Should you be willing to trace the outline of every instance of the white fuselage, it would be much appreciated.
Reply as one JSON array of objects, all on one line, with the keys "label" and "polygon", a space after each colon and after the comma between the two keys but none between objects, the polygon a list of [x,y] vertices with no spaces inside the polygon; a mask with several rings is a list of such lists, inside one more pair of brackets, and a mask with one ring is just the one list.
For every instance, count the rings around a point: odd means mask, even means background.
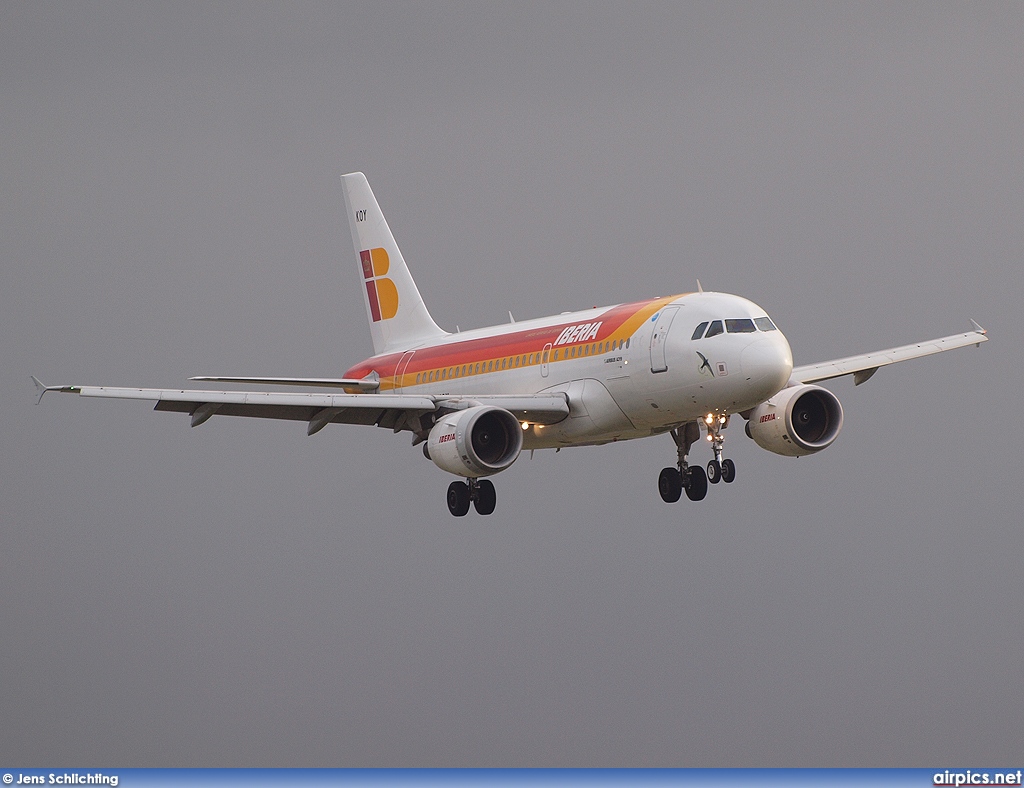
[{"label": "white fuselage", "polygon": [[[345,373],[347,378],[378,372],[383,390],[461,397],[565,392],[571,415],[555,425],[525,424],[524,449],[594,444],[650,436],[711,414],[722,415],[746,411],[762,403],[788,384],[794,362],[787,338],[768,321],[766,312],[749,300],[729,294],[703,292],[571,313],[447,335],[439,341],[370,358]],[[714,325],[717,320],[722,332],[693,339],[695,329],[702,324]]]}]

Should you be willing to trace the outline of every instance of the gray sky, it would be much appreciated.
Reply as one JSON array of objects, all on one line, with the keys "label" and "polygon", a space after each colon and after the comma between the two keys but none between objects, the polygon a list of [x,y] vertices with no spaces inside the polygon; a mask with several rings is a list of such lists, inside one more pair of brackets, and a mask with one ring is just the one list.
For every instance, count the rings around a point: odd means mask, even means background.
[{"label": "gray sky", "polygon": [[[0,4],[0,632],[1,762],[12,765],[231,766],[946,766],[1019,761],[1024,685],[1021,362],[1024,237],[1024,6],[1018,3],[499,4],[7,3]],[[390,431],[335,425],[308,439],[302,425],[216,418],[199,428],[142,404],[49,396],[36,408],[29,374],[50,383],[179,386],[192,374],[333,376],[371,352],[337,176],[365,171],[438,324],[453,329],[691,290],[695,285],[745,295],[769,310],[802,364],[967,330],[971,316],[990,329],[991,343],[881,370],[865,387],[834,383],[847,415],[843,435],[824,454],[794,461],[759,450],[736,424],[725,436],[739,479],[699,503],[662,504],[656,475],[675,458],[669,437],[526,457],[495,479],[499,507],[492,517],[451,518],[443,500],[449,478]]]}]

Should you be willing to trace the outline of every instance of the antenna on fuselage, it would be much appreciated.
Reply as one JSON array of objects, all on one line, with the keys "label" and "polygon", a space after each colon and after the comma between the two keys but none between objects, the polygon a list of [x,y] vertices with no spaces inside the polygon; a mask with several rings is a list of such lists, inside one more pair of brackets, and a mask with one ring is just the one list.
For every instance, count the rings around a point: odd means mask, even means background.
[{"label": "antenna on fuselage", "polygon": [[697,289],[698,293],[702,293],[704,292],[699,279],[697,279]]}]

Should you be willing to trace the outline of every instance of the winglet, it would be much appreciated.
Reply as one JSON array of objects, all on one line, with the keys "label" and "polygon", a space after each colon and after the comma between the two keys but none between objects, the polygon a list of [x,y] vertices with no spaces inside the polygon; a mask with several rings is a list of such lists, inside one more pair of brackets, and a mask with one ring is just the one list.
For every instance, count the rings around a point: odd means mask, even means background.
[{"label": "winglet", "polygon": [[39,394],[36,405],[40,403],[43,396],[47,391],[47,387],[37,378],[33,375],[31,378]]},{"label": "winglet", "polygon": [[[976,332],[986,337],[987,339],[987,331],[974,320],[970,318],[970,321],[975,331]],[[976,347],[980,347],[980,342],[976,344]]]},{"label": "winglet", "polygon": [[59,391],[75,393],[79,392],[80,388],[76,386],[47,386],[34,376],[30,376],[39,394],[36,405],[40,403],[44,394],[49,391]]}]

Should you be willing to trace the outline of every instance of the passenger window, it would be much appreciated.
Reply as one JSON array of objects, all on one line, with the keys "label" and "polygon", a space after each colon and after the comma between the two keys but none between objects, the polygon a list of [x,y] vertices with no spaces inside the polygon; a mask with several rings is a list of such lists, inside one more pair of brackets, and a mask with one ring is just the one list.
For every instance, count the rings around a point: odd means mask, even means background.
[{"label": "passenger window", "polygon": [[544,351],[543,354],[542,359],[542,363],[548,363],[548,357],[549,351]]},{"label": "passenger window", "polygon": [[729,319],[725,320],[727,332],[731,333],[754,333],[756,330],[753,319],[746,318],[742,319]]},{"label": "passenger window", "polygon": [[705,338],[709,338],[723,333],[723,325],[721,320],[716,320],[711,323],[709,327]]},{"label": "passenger window", "polygon": [[773,331],[778,330],[769,317],[765,316],[766,317],[755,318],[754,321],[758,329],[762,331]]},{"label": "passenger window", "polygon": [[694,331],[691,340],[695,340],[699,339],[703,336],[704,332],[708,325],[708,320],[698,325]]},{"label": "passenger window", "polygon": [[630,345],[630,338],[626,338],[625,342],[625,346],[627,350],[628,349]]}]

